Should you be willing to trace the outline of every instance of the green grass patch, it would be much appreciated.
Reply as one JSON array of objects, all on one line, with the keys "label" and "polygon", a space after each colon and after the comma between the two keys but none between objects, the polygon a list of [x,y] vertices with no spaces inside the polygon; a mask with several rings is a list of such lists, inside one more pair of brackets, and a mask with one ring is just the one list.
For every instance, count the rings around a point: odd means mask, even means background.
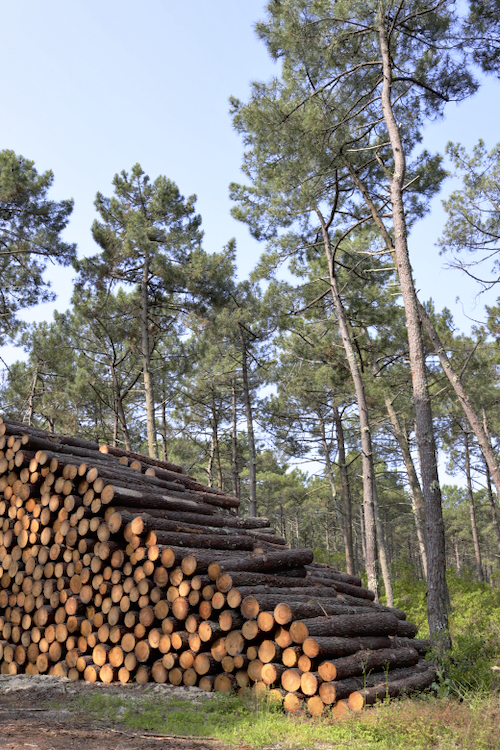
[{"label": "green grass patch", "polygon": [[133,732],[146,731],[163,734],[216,738],[229,746],[247,745],[257,749],[279,746],[280,750],[311,748],[354,750],[440,750],[491,750],[500,748],[498,727],[500,722],[500,698],[498,694],[468,702],[461,702],[450,697],[445,698],[425,697],[395,701],[377,706],[335,722],[327,716],[317,719],[285,715],[279,707],[271,706],[264,701],[243,700],[235,696],[218,695],[208,699],[202,697],[198,703],[164,698],[156,694],[112,696],[100,694],[78,698],[73,708],[90,719]]}]

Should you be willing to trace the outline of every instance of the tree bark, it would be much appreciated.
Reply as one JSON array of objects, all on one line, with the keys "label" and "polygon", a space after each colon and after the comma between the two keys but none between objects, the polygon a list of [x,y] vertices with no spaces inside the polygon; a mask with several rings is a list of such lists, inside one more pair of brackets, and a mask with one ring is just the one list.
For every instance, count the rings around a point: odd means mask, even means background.
[{"label": "tree bark", "polygon": [[373,651],[369,650],[359,651],[349,656],[343,657],[331,662],[333,669],[325,668],[319,672],[323,679],[339,680],[364,674],[383,669],[410,667],[419,662],[419,654],[415,649],[410,647],[402,648],[386,648]]},{"label": "tree bark", "polygon": [[356,394],[359,414],[362,452],[363,506],[364,511],[365,533],[365,558],[368,580],[368,587],[378,595],[378,586],[376,566],[376,542],[373,503],[373,456],[368,412],[363,383],[352,341],[344,308],[340,296],[335,272],[333,255],[326,223],[320,209],[316,208],[316,213],[320,222],[326,257],[328,262],[331,293],[339,328]]},{"label": "tree bark", "polygon": [[353,575],[356,573],[353,544],[352,515],[352,507],[349,476],[347,468],[345,447],[344,434],[341,416],[336,404],[332,404],[333,415],[335,424],[338,449],[338,455],[344,511],[344,523],[343,527],[345,552],[346,556],[346,569],[348,574]]},{"label": "tree bark", "polygon": [[318,409],[316,413],[320,428],[321,436],[321,440],[323,448],[323,453],[325,460],[326,471],[332,495],[333,503],[339,527],[342,529],[344,522],[338,506],[338,501],[332,467],[330,456],[330,452],[326,436],[325,423],[320,409]]},{"label": "tree bark", "polygon": [[394,171],[390,184],[390,192],[394,232],[394,255],[405,309],[416,421],[416,431],[426,515],[428,576],[427,581],[427,611],[431,638],[442,650],[452,646],[448,631],[448,594],[446,580],[445,536],[432,415],[425,368],[425,355],[420,327],[419,312],[408,251],[407,232],[403,194],[406,169],[404,148],[399,129],[392,107],[392,63],[384,17],[379,19],[379,39],[383,70],[383,79],[381,97],[382,110],[394,158]]},{"label": "tree bark", "polygon": [[142,273],[141,296],[141,329],[143,372],[146,406],[146,421],[149,457],[156,458],[158,457],[155,424],[154,401],[151,374],[149,323],[149,309],[148,292],[149,270],[149,257],[147,251],[144,254],[144,261]]},{"label": "tree bark", "polygon": [[328,637],[309,637],[303,642],[302,647],[305,654],[311,658],[331,657],[329,658],[346,656],[364,649],[368,649],[373,650],[391,647],[391,640],[386,636],[343,637],[339,636]]},{"label": "tree bark", "polygon": [[238,458],[237,427],[237,409],[236,386],[236,378],[233,377],[231,383],[232,413],[232,429],[231,434],[232,456],[232,484],[233,496],[239,500],[240,496]]},{"label": "tree bark", "polygon": [[469,433],[467,427],[469,426],[465,423],[464,432],[464,452],[466,475],[470,517],[476,564],[478,580],[483,582],[484,578],[478,532],[477,528],[476,517],[472,484],[470,456]]},{"label": "tree bark", "polygon": [[249,456],[249,513],[250,517],[257,516],[256,497],[256,458],[252,412],[248,376],[247,353],[247,347],[243,331],[243,327],[239,323],[239,334],[241,346],[243,391],[245,405],[247,424],[247,432]]},{"label": "tree bark", "polygon": [[394,607],[394,600],[392,584],[392,577],[387,552],[385,534],[380,514],[380,510],[378,500],[378,495],[374,475],[373,496],[374,515],[376,527],[379,556],[381,569],[387,601],[389,607]]},{"label": "tree bark", "polygon": [[500,467],[490,441],[488,433],[471,403],[459,376],[454,370],[448,358],[444,347],[424,307],[419,302],[419,314],[431,341],[440,360],[441,365],[460,402],[462,408],[482,451],[497,491],[497,497],[500,497]]},{"label": "tree bark", "polygon": [[408,442],[399,422],[399,420],[391,400],[387,394],[384,397],[386,409],[393,427],[404,461],[408,476],[413,513],[416,529],[419,548],[425,579],[427,576],[427,559],[426,546],[424,502],[422,492],[409,447]]},{"label": "tree bark", "polygon": [[329,637],[334,636],[350,637],[359,636],[381,636],[396,635],[399,621],[392,613],[382,612],[374,612],[367,609],[365,613],[354,615],[339,615],[309,618],[294,622],[290,627],[290,633],[294,639],[293,629],[298,623],[305,632],[305,637],[297,642],[304,642],[305,638],[319,636]]},{"label": "tree bark", "polygon": [[424,672],[410,675],[406,678],[385,684],[382,679],[380,685],[354,692],[350,694],[348,704],[350,709],[354,711],[359,711],[366,705],[372,705],[378,701],[382,701],[389,697],[395,697],[403,693],[409,693],[418,690],[422,690],[430,685],[436,679],[436,668],[430,667]]}]

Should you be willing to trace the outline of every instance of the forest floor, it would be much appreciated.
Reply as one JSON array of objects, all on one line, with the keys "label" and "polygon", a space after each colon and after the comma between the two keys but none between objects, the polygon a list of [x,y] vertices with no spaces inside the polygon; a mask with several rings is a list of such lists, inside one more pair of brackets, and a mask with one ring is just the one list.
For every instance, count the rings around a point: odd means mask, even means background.
[{"label": "forest floor", "polygon": [[71,748],[101,750],[175,750],[183,748],[191,750],[223,750],[227,745],[216,740],[187,736],[180,736],[119,727],[126,712],[118,704],[111,727],[108,713],[98,709],[106,702],[126,704],[129,710],[141,712],[142,698],[152,693],[161,696],[161,706],[172,705],[173,710],[188,701],[195,707],[213,699],[213,694],[204,693],[196,688],[177,688],[171,685],[106,685],[102,683],[91,684],[84,681],[72,681],[56,677],[19,675],[15,676],[0,675],[0,747],[6,750],[67,750]]},{"label": "forest floor", "polygon": [[228,750],[408,750],[500,750],[500,693],[494,691],[481,697],[458,701],[449,697],[437,698],[431,694],[382,704],[357,714],[351,714],[340,722],[326,716],[320,719],[286,715],[267,703],[241,700],[234,696],[203,692],[199,689],[149,683],[145,685],[89,683],[48,676],[0,676],[0,750]]}]

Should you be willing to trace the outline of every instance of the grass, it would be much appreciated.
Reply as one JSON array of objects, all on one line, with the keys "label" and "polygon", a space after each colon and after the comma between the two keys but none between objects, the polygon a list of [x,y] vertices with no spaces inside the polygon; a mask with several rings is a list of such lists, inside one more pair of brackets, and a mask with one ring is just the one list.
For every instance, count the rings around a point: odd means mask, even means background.
[{"label": "grass", "polygon": [[354,714],[341,721],[334,722],[326,717],[314,719],[284,715],[280,709],[263,702],[244,701],[234,696],[217,695],[194,704],[189,701],[165,699],[156,694],[143,694],[140,698],[129,696],[109,696],[102,694],[80,697],[73,708],[94,720],[132,732],[147,731],[162,734],[216,738],[229,746],[246,745],[256,748],[279,748],[283,750],[305,748],[356,750],[490,750],[500,749],[500,697],[497,693],[486,697],[473,697],[468,701],[459,701],[451,697],[442,698],[426,697],[402,700],[376,706],[359,714]]}]

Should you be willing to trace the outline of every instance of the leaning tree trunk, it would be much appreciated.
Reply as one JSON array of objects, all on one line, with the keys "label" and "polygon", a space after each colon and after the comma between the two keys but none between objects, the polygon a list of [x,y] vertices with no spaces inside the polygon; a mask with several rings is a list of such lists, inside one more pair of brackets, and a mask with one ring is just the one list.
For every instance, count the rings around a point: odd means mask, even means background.
[{"label": "leaning tree trunk", "polygon": [[409,480],[411,500],[419,547],[420,554],[425,578],[427,577],[427,560],[425,530],[425,521],[424,504],[422,492],[409,447],[408,442],[399,422],[398,417],[391,400],[386,394],[385,396],[385,405],[394,430],[395,435],[402,453]]},{"label": "leaning tree trunk", "polygon": [[454,370],[449,360],[444,347],[424,307],[419,302],[419,312],[422,322],[440,360],[441,365],[458,398],[467,419],[482,451],[489,470],[494,482],[499,499],[500,497],[500,466],[492,447],[488,433],[471,403],[459,376]]},{"label": "leaning tree trunk", "polygon": [[[485,465],[485,469],[486,475],[488,496],[489,500],[492,517],[492,523],[496,536],[498,549],[497,562],[498,567],[500,567],[500,528],[497,509],[492,490],[491,475],[483,452],[483,458]],[[483,428],[487,437],[490,442],[490,438],[486,412],[484,406],[482,407],[483,423]],[[499,497],[497,492],[497,503]]]},{"label": "leaning tree trunk", "polygon": [[487,465],[485,465],[486,478],[487,482],[487,488],[488,496],[492,518],[492,525],[495,531],[496,538],[497,542],[498,552],[496,556],[497,558],[497,567],[500,567],[500,530],[497,511],[493,494],[492,488],[491,477]]},{"label": "leaning tree trunk", "polygon": [[[388,393],[378,364],[374,360],[372,364],[375,377],[381,381],[385,404],[387,412],[394,430],[395,435],[403,457],[409,480],[412,507],[416,528],[420,554],[425,577],[427,577],[427,560],[425,530],[425,521],[424,502],[422,492],[409,447],[407,438],[402,429],[392,400]],[[370,338],[368,330],[364,328],[364,334],[370,343]]]},{"label": "leaning tree trunk", "polygon": [[467,486],[471,524],[478,579],[480,581],[484,581],[481,554],[476,519],[471,472],[470,456],[469,433],[467,429],[467,424],[465,424],[464,431],[464,446],[465,462]]},{"label": "leaning tree trunk", "polygon": [[327,226],[321,211],[316,207],[316,213],[321,225],[324,246],[329,268],[330,285],[333,303],[344,347],[355,389],[359,412],[362,454],[363,503],[365,527],[365,558],[368,580],[368,587],[377,593],[378,589],[376,566],[377,559],[376,548],[376,540],[373,503],[373,457],[369,419],[364,387],[352,341],[344,308],[340,296],[335,272],[333,255]]},{"label": "leaning tree trunk", "polygon": [[444,649],[449,648],[451,643],[448,633],[448,596],[446,576],[445,534],[431,406],[425,370],[425,358],[417,300],[409,257],[407,239],[407,231],[403,193],[406,169],[404,147],[392,104],[392,63],[384,20],[380,17],[379,38],[383,72],[381,99],[382,109],[394,159],[394,170],[390,184],[390,193],[394,231],[394,255],[405,309],[417,433],[417,439],[426,515],[428,571],[427,582],[427,611],[431,637],[434,643]]}]

